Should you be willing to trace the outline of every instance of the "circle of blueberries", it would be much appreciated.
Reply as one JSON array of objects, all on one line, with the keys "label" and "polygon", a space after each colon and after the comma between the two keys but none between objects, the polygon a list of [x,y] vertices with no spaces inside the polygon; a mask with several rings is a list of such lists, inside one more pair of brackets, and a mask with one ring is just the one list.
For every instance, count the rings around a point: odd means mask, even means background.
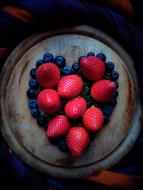
[{"label": "circle of blueberries", "polygon": [[[104,79],[107,79],[116,82],[118,88],[119,87],[119,83],[117,81],[119,77],[119,73],[118,72],[114,70],[114,63],[112,62],[106,62],[106,55],[103,53],[98,53],[96,56],[94,52],[90,52],[85,56],[80,56],[77,63],[74,63],[72,66],[66,65],[66,59],[62,56],[56,56],[55,59],[53,55],[49,53],[47,53],[43,54],[43,59],[38,59],[35,64],[35,68],[30,69],[30,76],[31,78],[28,83],[29,87],[27,91],[27,95],[29,99],[28,101],[28,105],[31,110],[31,114],[36,120],[38,125],[46,130],[47,130],[48,124],[47,126],[48,120],[48,118],[44,115],[42,115],[38,107],[37,101],[37,97],[40,92],[42,89],[38,83],[36,79],[36,71],[41,64],[52,62],[57,65],[60,69],[61,75],[64,76],[71,74],[76,74],[81,76],[84,83],[83,86],[83,90],[81,94],[81,96],[85,98],[87,102],[87,106],[89,107],[93,105],[99,107],[102,111],[104,115],[104,125],[107,124],[115,106],[116,106],[117,102],[118,92],[116,88],[116,90],[114,95],[110,101],[106,103],[100,103],[95,101],[90,95],[90,88],[91,86],[94,82],[89,81],[86,79],[81,75],[80,64],[80,60],[85,57],[91,56],[95,56],[105,62],[106,70],[104,77]],[[49,139],[49,140],[52,144],[56,144],[63,151],[68,151],[66,143],[65,138],[61,138],[59,139]],[[73,125],[76,125],[81,124],[81,118],[79,118],[79,119],[75,121],[71,121]],[[96,134],[92,133],[90,135],[90,139],[92,140],[95,138]],[[65,113],[61,109],[57,114]],[[66,102],[65,100],[65,103],[63,98],[63,104],[67,103]]]}]

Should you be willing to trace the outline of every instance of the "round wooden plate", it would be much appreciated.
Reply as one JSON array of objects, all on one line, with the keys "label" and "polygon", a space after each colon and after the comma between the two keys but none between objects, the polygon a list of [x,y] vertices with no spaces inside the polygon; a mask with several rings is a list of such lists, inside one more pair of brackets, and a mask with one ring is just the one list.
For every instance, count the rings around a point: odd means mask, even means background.
[{"label": "round wooden plate", "polygon": [[[138,86],[132,60],[129,56],[115,41],[105,34],[94,28],[86,26],[81,26],[73,28],[66,29],[38,34],[36,34],[23,41],[11,54],[7,60],[2,72],[0,82],[0,94],[1,122],[1,130],[5,139],[11,148],[19,157],[21,159],[29,165],[38,170],[57,177],[72,178],[77,178],[93,174],[109,168],[120,160],[130,149],[138,136],[140,129],[141,110],[138,93]],[[66,58],[68,64],[70,65],[77,62],[80,55],[85,55],[90,51],[97,53],[102,52],[107,56],[107,61],[111,61],[115,63],[115,69],[120,73],[119,84],[119,95],[117,99],[117,105],[113,113],[107,126],[102,129],[98,134],[96,138],[82,156],[78,158],[72,158],[70,154],[61,152],[57,147],[49,143],[48,139],[45,136],[44,128],[43,130],[36,124],[36,120],[32,118],[27,103],[27,99],[26,92],[28,88],[28,82],[30,78],[29,73],[30,69],[34,67],[36,60],[42,57],[44,53],[49,52],[55,56],[62,55]]]}]

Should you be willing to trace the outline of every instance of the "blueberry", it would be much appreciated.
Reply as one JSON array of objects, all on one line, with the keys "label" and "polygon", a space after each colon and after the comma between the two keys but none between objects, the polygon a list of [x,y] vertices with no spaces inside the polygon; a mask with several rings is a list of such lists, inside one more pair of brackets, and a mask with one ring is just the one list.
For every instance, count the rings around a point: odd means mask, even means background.
[{"label": "blueberry", "polygon": [[64,57],[62,56],[57,56],[54,61],[55,64],[60,67],[64,67],[66,63],[66,61]]},{"label": "blueberry", "polygon": [[67,145],[65,140],[61,141],[59,141],[58,145],[60,149],[60,150],[65,151],[67,151]]},{"label": "blueberry", "polygon": [[75,73],[79,71],[80,67],[80,64],[78,63],[76,63],[72,65],[73,72],[75,72]]},{"label": "blueberry", "polygon": [[79,59],[79,64],[81,60],[81,59],[87,57],[85,56],[80,56]]},{"label": "blueberry", "polygon": [[117,98],[119,94],[118,91],[115,91],[114,96],[113,94],[113,98]]},{"label": "blueberry", "polygon": [[29,86],[34,89],[38,87],[39,86],[37,80],[33,79],[32,78],[29,82]]},{"label": "blueberry", "polygon": [[27,90],[27,96],[30,98],[36,98],[37,96],[35,92],[35,90],[30,88],[30,89]]},{"label": "blueberry", "polygon": [[49,53],[45,53],[43,57],[43,61],[44,63],[53,62],[53,55]]},{"label": "blueberry", "polygon": [[67,75],[72,73],[72,68],[71,67],[67,65],[68,66],[65,66],[62,70],[63,75]]},{"label": "blueberry", "polygon": [[107,72],[108,70],[110,72],[114,70],[114,63],[110,62],[107,62],[106,65]]},{"label": "blueberry", "polygon": [[115,80],[116,86],[116,90],[119,86],[119,83],[116,81]]},{"label": "blueberry", "polygon": [[109,120],[109,116],[108,115],[104,115],[104,125],[108,123]]},{"label": "blueberry", "polygon": [[113,111],[113,107],[109,106],[105,106],[103,109],[104,116],[105,115],[110,116]]},{"label": "blueberry", "polygon": [[111,76],[111,80],[114,81],[118,79],[119,77],[119,73],[116,71],[112,71]]},{"label": "blueberry", "polygon": [[112,98],[109,102],[108,104],[113,107],[115,107],[117,103],[116,99],[114,98]]},{"label": "blueberry", "polygon": [[29,109],[30,107],[32,109],[37,108],[37,100],[33,99],[30,99],[28,102]]},{"label": "blueberry", "polygon": [[37,68],[43,64],[43,60],[42,59],[38,59],[36,63],[36,68]]},{"label": "blueberry", "polygon": [[90,134],[89,132],[90,139],[93,140],[95,139],[96,135],[96,134],[91,132]]},{"label": "blueberry", "polygon": [[40,115],[37,119],[37,124],[41,126],[45,126],[47,123],[47,118],[44,116]]},{"label": "blueberry", "polygon": [[95,56],[104,61],[106,61],[106,57],[104,53],[100,53]]},{"label": "blueberry", "polygon": [[31,77],[35,79],[36,77],[36,68],[32,68],[34,69],[31,69],[30,74]]},{"label": "blueberry", "polygon": [[95,56],[95,53],[91,52],[90,52],[86,55],[89,56]]},{"label": "blueberry", "polygon": [[33,108],[31,111],[31,115],[36,118],[40,115],[40,112],[38,108]]}]

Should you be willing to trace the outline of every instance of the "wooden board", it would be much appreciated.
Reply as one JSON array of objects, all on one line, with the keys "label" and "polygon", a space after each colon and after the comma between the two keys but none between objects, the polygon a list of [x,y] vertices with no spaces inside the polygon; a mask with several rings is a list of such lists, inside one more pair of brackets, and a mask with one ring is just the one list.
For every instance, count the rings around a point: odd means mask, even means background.
[{"label": "wooden board", "polygon": [[[112,39],[100,31],[94,28],[86,26],[79,26],[79,27],[48,32],[40,34],[36,34],[23,41],[11,54],[7,60],[2,72],[0,82],[1,128],[2,134],[13,151],[25,162],[36,169],[53,176],[69,178],[79,178],[99,172],[108,168],[119,161],[129,150],[132,146],[136,139],[140,130],[141,109],[138,94],[138,86],[132,60],[126,52]],[[97,53],[101,52],[105,53],[107,57],[107,61],[111,61],[115,63],[115,69],[120,73],[119,84],[119,95],[117,99],[117,105],[107,126],[102,129],[85,153],[79,158],[73,158],[67,153],[63,153],[55,146],[49,143],[45,136],[44,130],[37,125],[35,119],[32,118],[30,111],[27,105],[27,99],[26,92],[28,88],[28,82],[30,78],[29,73],[30,69],[34,67],[36,60],[42,57],[44,53],[49,52],[55,56],[62,55],[66,58],[68,64],[70,65],[77,62],[80,55],[85,55],[90,51]]]}]

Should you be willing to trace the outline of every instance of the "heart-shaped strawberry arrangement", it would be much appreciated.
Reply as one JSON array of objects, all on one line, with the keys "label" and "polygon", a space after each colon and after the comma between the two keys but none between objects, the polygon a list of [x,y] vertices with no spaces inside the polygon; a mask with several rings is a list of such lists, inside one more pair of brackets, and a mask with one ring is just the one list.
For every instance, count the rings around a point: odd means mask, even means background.
[{"label": "heart-shaped strawberry arrangement", "polygon": [[78,61],[78,63],[74,63],[72,66],[66,65],[66,59],[62,56],[58,56],[54,58],[52,54],[48,53],[44,54],[43,59],[39,59],[36,63],[36,68],[31,69],[30,74],[31,78],[29,82],[29,88],[27,91],[27,96],[29,97],[28,104],[31,109],[32,116],[37,119],[37,124],[45,128],[46,132],[46,136],[53,145],[58,145],[60,149],[64,151],[69,150],[72,156],[77,157],[83,153],[89,144],[95,137],[96,133],[109,121],[109,118],[117,102],[116,99],[118,95],[118,84],[117,80],[119,76],[118,72],[114,70],[114,64],[111,62],[106,62],[106,54],[100,53],[95,56],[94,52],[90,52],[85,56],[81,56]]}]

